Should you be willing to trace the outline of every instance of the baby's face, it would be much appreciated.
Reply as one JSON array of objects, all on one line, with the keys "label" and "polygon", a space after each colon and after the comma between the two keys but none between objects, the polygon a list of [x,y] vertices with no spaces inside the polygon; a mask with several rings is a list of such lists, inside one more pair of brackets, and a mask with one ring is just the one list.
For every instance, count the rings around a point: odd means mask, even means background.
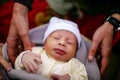
[{"label": "baby's face", "polygon": [[62,30],[58,30],[56,31],[55,31],[51,34],[50,34],[46,40],[44,47],[45,49],[47,54],[52,57],[58,61],[67,61],[75,56],[76,51],[77,47],[77,41],[76,36],[72,33],[68,31]]}]

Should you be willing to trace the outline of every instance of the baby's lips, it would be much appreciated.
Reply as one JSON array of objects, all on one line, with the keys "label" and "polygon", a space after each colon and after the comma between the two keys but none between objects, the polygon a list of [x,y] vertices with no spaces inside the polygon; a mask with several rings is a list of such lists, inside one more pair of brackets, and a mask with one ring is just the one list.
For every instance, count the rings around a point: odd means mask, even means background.
[{"label": "baby's lips", "polygon": [[60,49],[55,49],[55,52],[60,55],[66,54],[64,53],[66,52]]}]

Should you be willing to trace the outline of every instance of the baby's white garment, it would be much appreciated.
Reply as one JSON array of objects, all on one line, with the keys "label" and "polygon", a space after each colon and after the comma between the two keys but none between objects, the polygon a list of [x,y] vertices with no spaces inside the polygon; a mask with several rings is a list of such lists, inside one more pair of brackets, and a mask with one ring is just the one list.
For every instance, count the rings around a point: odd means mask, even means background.
[{"label": "baby's white garment", "polygon": [[[44,49],[42,48],[44,47],[33,47],[32,50],[33,53],[40,54],[41,56],[42,64],[39,65],[39,68],[38,73],[43,76],[50,78],[50,75],[53,74],[63,75],[68,74],[70,75],[70,79],[73,80],[88,80],[87,74],[84,64],[83,64],[78,60],[75,58],[73,58],[67,62],[61,62],[57,61],[51,57],[47,55]],[[15,68],[19,70],[24,69],[24,67],[21,61],[22,55],[30,51],[25,51],[21,53],[20,54],[17,58],[15,62]]]}]

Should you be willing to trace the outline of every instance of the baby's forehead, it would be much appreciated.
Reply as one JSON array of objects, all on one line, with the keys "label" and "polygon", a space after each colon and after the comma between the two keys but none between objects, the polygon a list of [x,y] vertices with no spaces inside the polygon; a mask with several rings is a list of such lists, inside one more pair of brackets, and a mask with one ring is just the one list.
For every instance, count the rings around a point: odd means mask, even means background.
[{"label": "baby's forehead", "polygon": [[71,32],[66,30],[57,30],[53,32],[52,31],[51,35],[60,36],[62,36],[71,38],[75,39],[73,38],[77,39],[74,33]]}]

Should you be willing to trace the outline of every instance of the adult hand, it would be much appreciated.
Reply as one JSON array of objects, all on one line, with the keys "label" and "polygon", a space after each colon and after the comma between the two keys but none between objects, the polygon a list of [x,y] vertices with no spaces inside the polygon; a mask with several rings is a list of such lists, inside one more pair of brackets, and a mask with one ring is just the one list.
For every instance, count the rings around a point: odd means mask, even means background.
[{"label": "adult hand", "polygon": [[36,54],[31,52],[27,52],[23,54],[22,59],[23,60],[21,60],[23,65],[28,72],[33,73],[37,73],[39,70],[39,65],[42,64],[41,58],[40,54]]},{"label": "adult hand", "polygon": [[92,44],[90,50],[89,49],[89,54],[88,58],[89,60],[93,60],[94,57],[98,48],[99,47],[100,47],[102,59],[101,62],[101,66],[100,70],[101,76],[103,74],[106,68],[109,61],[111,51],[112,45],[113,31],[113,27],[109,22],[105,22],[104,24],[97,29],[93,36]]},{"label": "adult hand", "polygon": [[2,44],[0,42],[0,63],[6,70],[10,70],[11,68],[11,67],[7,61],[5,59],[2,54]]},{"label": "adult hand", "polygon": [[31,42],[28,36],[28,25],[29,27],[28,22],[28,8],[22,4],[15,2],[14,5],[13,11],[13,15],[11,21],[11,23],[8,36],[7,39],[7,46],[8,44],[7,49],[8,49],[7,52],[8,50],[8,55],[12,63],[14,63],[16,56],[17,56],[16,51],[17,43],[18,39],[21,39],[23,43],[25,51],[26,50],[31,50],[31,45],[32,47]]}]

